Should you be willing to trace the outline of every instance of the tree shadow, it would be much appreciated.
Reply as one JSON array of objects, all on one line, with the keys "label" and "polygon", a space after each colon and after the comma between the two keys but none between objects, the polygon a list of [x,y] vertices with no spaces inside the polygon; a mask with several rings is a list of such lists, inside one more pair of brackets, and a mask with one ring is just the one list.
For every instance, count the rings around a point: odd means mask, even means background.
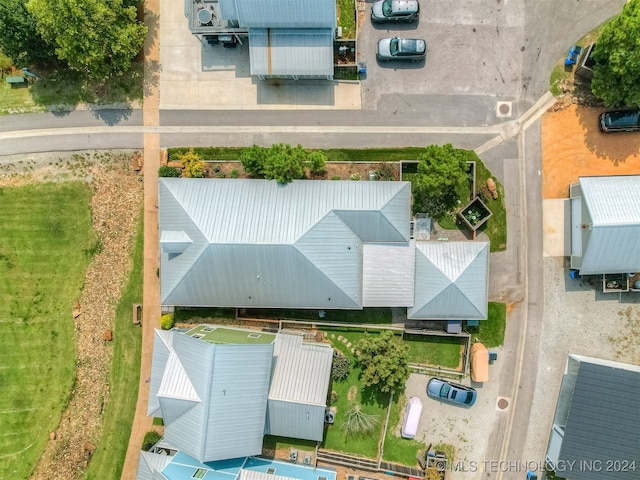
[{"label": "tree shadow", "polygon": [[[361,393],[362,403],[364,405],[375,405],[381,408],[387,408],[389,404],[390,398],[390,394],[388,393],[381,392],[378,386],[370,386],[366,387],[362,387]],[[405,387],[403,385],[401,390],[397,390],[394,394],[394,396],[401,395],[404,391]]]},{"label": "tree shadow", "polygon": [[123,105],[122,108],[102,108],[98,105],[90,105],[88,109],[94,117],[102,121],[109,126],[113,126],[117,125],[131,116],[133,110],[130,105]]},{"label": "tree shadow", "polygon": [[[604,133],[599,130],[599,114],[607,110],[603,106],[598,107],[578,105],[576,112],[578,120],[584,134],[584,144],[588,150],[599,158],[609,160],[615,166],[625,163],[632,157],[640,154],[640,137],[637,132],[626,132]],[[580,89],[575,92],[580,97]]]},{"label": "tree shadow", "polygon": [[146,60],[144,64],[144,73],[143,90],[143,94],[145,98],[149,96],[153,93],[154,88],[158,87],[159,83],[160,74],[161,68],[160,62],[156,60]]},{"label": "tree shadow", "polygon": [[144,22],[148,29],[143,49],[145,57],[151,54],[151,49],[155,44],[158,39],[159,25],[159,16],[157,13],[145,8],[144,11]]}]

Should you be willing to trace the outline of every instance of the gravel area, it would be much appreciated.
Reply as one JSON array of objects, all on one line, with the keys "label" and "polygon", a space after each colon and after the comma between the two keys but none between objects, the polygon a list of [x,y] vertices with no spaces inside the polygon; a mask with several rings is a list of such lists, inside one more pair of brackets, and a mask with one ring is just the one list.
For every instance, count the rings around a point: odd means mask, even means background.
[{"label": "gravel area", "polygon": [[542,462],[545,456],[560,386],[569,353],[577,354],[638,365],[640,360],[640,293],[605,294],[601,292],[601,283],[596,281],[595,277],[589,277],[585,280],[573,280],[569,278],[568,260],[561,257],[552,257],[544,259],[545,303],[541,346],[535,390],[523,461]]},{"label": "gravel area", "polygon": [[94,189],[91,206],[93,222],[101,247],[88,268],[81,298],[73,310],[80,315],[74,320],[77,355],[76,379],[69,403],[56,431],[50,434],[50,439],[32,477],[35,480],[72,480],[82,476],[100,437],[104,409],[109,399],[109,379],[111,367],[112,344],[104,340],[105,330],[112,330],[117,302],[131,267],[130,255],[141,210],[143,191],[141,177],[131,168],[132,152],[82,152],[69,155],[55,153],[23,156],[19,158],[0,157],[0,185],[18,185],[36,181],[62,181],[79,179],[89,181]]}]

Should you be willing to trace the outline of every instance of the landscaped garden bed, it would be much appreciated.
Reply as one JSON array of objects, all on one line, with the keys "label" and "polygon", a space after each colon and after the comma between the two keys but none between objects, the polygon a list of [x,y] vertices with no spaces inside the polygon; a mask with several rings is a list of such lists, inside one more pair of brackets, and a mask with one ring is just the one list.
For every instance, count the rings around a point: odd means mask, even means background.
[{"label": "landscaped garden bed", "polygon": [[476,197],[458,212],[458,217],[464,222],[466,226],[474,232],[482,226],[493,214],[479,197]]}]

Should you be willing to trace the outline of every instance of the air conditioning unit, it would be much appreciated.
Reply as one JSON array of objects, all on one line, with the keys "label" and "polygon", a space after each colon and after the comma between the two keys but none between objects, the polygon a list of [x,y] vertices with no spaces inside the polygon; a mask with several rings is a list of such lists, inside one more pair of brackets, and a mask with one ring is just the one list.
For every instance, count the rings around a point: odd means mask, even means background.
[{"label": "air conditioning unit", "polygon": [[311,463],[311,455],[305,455],[303,460],[303,464],[306,465],[310,465]]},{"label": "air conditioning unit", "polygon": [[430,468],[434,468],[438,471],[441,472],[446,471],[447,465],[447,459],[445,458],[437,457],[433,457],[429,456],[428,458],[427,456],[427,467]]},{"label": "air conditioning unit", "polygon": [[325,423],[328,424],[333,424],[335,421],[335,412],[332,408],[329,408],[325,409]]},{"label": "air conditioning unit", "polygon": [[294,449],[291,449],[290,451],[289,460],[296,463],[298,455],[298,451]]}]

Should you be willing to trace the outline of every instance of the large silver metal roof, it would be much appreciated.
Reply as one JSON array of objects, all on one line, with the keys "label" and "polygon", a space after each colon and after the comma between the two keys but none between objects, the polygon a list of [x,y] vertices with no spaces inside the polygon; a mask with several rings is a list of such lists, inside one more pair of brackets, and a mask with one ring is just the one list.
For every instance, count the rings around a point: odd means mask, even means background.
[{"label": "large silver metal roof", "polygon": [[580,274],[624,273],[640,271],[640,190],[640,176],[580,177],[579,181],[583,202],[582,217],[585,222],[582,230],[573,230],[572,235],[582,235],[582,257],[580,261]]},{"label": "large silver metal roof", "polygon": [[264,76],[332,76],[334,72],[333,47],[333,28],[317,29],[281,29],[251,28],[249,33],[250,71],[251,75]]},{"label": "large silver metal roof", "polygon": [[[405,182],[295,181],[287,185],[280,185],[274,181],[218,179],[179,179],[161,178],[159,188],[159,231],[184,232],[192,242],[179,254],[161,250],[161,295],[163,305],[317,308],[362,308],[362,244],[372,242],[408,243],[409,239],[410,215],[410,184]],[[170,238],[179,238],[176,232]]]},{"label": "large silver metal roof", "polygon": [[456,242],[430,241],[428,242],[416,242],[415,291],[413,307],[408,309],[407,316],[411,319],[442,319],[483,320],[488,318],[488,276],[489,242]]}]

